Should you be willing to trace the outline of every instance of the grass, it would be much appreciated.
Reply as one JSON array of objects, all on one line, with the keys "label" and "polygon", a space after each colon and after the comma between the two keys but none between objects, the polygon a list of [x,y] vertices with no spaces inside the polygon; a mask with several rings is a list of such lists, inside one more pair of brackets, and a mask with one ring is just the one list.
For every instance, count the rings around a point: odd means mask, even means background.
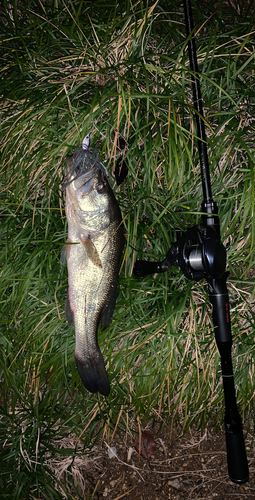
[{"label": "grass", "polygon": [[[61,1],[51,2],[5,2],[1,15],[1,249],[0,316],[1,396],[0,447],[1,459],[0,499],[32,499],[83,498],[77,485],[58,480],[49,464],[51,458],[87,454],[98,438],[124,429],[133,430],[151,420],[179,425],[184,431],[194,424],[202,429],[210,422],[220,427],[223,421],[224,407],[219,356],[215,344],[206,287],[201,283],[188,282],[176,267],[164,275],[150,276],[140,280],[131,276],[136,257],[161,260],[176,237],[176,229],[187,229],[198,221],[202,194],[182,4],[163,2],[103,2]],[[219,206],[222,238],[227,248],[235,377],[237,397],[243,420],[249,426],[254,418],[254,254],[255,234],[254,201],[255,102],[254,79],[254,14],[244,3],[239,13],[231,7],[224,13],[221,2],[216,14],[208,2],[203,14],[194,6],[198,59],[204,104],[213,195]],[[116,129],[128,141],[129,178],[120,187],[114,186],[123,215],[127,243],[120,272],[117,304],[112,325],[99,337],[111,382],[111,394],[108,399],[85,392],[76,370],[74,360],[74,329],[67,326],[63,315],[67,286],[67,269],[60,264],[60,253],[67,234],[63,194],[61,190],[66,154],[72,153],[89,131],[92,145],[98,147],[105,165],[111,173],[118,158]],[[61,448],[58,441],[75,435],[69,448]]]}]

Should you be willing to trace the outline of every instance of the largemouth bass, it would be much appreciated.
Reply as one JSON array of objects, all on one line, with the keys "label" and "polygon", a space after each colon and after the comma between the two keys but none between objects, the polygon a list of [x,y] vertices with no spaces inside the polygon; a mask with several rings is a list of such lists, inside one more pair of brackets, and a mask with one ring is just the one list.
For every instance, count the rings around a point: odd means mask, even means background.
[{"label": "largemouth bass", "polygon": [[106,169],[100,161],[99,153],[89,146],[88,135],[83,142],[83,148],[76,149],[73,155],[67,157],[67,170],[63,189],[66,189],[66,214],[68,222],[68,240],[62,252],[62,261],[67,259],[68,275],[68,293],[66,303],[66,318],[69,324],[74,321],[75,325],[75,361],[81,379],[86,389],[92,393],[99,392],[107,397],[110,391],[110,386],[102,354],[99,348],[97,339],[98,327],[106,328],[111,322],[116,300],[119,264],[124,245],[124,238],[121,213],[117,202],[107,178]]}]

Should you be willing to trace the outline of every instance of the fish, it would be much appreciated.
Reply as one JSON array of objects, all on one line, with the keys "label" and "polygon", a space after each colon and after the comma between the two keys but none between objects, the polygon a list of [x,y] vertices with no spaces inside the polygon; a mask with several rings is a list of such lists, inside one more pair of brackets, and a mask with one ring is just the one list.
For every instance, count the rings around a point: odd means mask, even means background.
[{"label": "fish", "polygon": [[89,135],[84,140],[81,148],[76,148],[72,156],[67,156],[66,173],[62,189],[66,191],[66,204],[65,208],[68,225],[68,238],[66,244],[62,249],[61,262],[67,261],[68,275],[68,291],[66,300],[65,313],[66,319],[69,325],[74,322],[75,328],[75,362],[80,377],[86,389],[92,393],[98,392],[105,396],[110,394],[110,385],[102,354],[98,344],[98,329],[100,324],[103,330],[110,325],[115,307],[120,260],[122,255],[125,243],[121,212],[107,177],[107,170],[100,160],[100,156],[97,150],[89,146]]}]

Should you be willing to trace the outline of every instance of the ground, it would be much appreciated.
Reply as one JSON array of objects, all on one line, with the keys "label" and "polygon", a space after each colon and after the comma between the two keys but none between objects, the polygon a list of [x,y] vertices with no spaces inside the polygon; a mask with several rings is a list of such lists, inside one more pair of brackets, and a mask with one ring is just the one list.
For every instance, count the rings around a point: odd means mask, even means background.
[{"label": "ground", "polygon": [[[225,438],[224,432],[215,434],[213,430],[206,430],[203,435],[198,431],[189,431],[185,436],[179,437],[176,432],[166,428],[159,430],[148,429],[150,440],[154,440],[154,447],[149,460],[139,455],[139,437],[131,434],[115,435],[109,442],[105,439],[94,448],[88,459],[76,458],[61,468],[59,463],[57,468],[60,481],[62,482],[61,471],[65,469],[72,477],[84,499],[107,500],[189,500],[210,499],[223,500],[255,500],[255,475],[253,445],[252,436],[246,436],[246,444],[250,473],[250,481],[242,485],[232,483],[228,477]],[[150,444],[144,454],[151,453]],[[73,489],[73,498],[78,498],[75,494]],[[142,445],[140,433],[140,450]]]}]

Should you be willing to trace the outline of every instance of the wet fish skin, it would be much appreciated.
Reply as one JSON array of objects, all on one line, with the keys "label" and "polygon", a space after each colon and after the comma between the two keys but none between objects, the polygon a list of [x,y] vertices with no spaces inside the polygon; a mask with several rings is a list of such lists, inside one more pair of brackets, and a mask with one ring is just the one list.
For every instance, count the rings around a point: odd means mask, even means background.
[{"label": "wet fish skin", "polygon": [[98,159],[88,157],[90,149],[84,151],[76,149],[73,156],[67,158],[67,179],[64,185],[66,192],[66,212],[68,223],[68,239],[65,251],[68,269],[68,281],[69,287],[66,305],[66,318],[69,323],[74,319],[75,327],[75,361],[81,380],[88,391],[93,393],[98,392],[106,396],[110,393],[110,386],[102,354],[98,345],[97,335],[99,324],[104,328],[110,324],[114,310],[116,298],[119,263],[124,248],[124,237],[121,223],[122,219],[119,207],[107,178],[106,171]]}]

